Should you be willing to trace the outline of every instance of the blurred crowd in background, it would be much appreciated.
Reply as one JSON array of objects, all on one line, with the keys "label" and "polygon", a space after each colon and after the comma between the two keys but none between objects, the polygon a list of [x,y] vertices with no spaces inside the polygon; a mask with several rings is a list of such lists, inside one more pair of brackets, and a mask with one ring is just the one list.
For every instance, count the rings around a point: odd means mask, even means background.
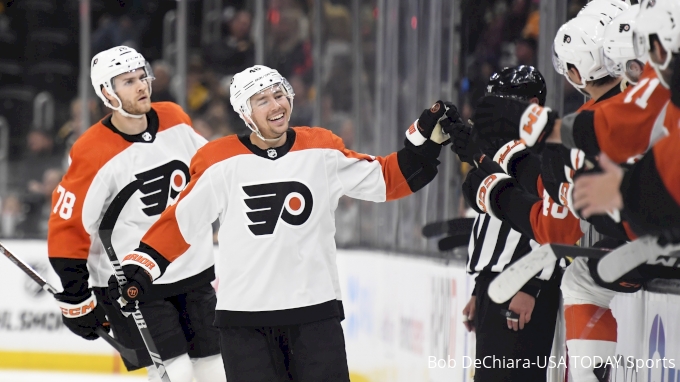
[{"label": "blurred crowd in background", "polygon": [[[91,125],[109,113],[95,94],[84,106],[77,96],[78,48],[78,0],[22,0],[0,9],[0,47],[22,46],[13,53],[0,49],[0,117],[0,125],[9,126],[9,168],[6,182],[0,190],[0,238],[45,238],[52,193],[68,166],[68,155],[71,145],[88,127],[81,120],[81,109],[88,108]],[[128,45],[140,51],[152,65],[154,74],[152,101],[176,101],[178,85],[186,87],[188,113],[196,130],[208,140],[249,132],[229,104],[229,85],[232,75],[255,64],[254,5],[250,0],[224,1],[221,15],[221,37],[207,43],[201,37],[203,1],[190,1],[187,40],[189,49],[186,82],[178,84],[172,61],[163,56],[163,16],[178,6],[175,0],[91,0],[92,20],[91,54],[119,45]],[[310,126],[314,122],[316,97],[320,97],[319,124],[340,136],[348,148],[361,149],[360,141],[375,139],[367,128],[358,134],[353,120],[351,0],[322,0],[321,14],[323,27],[320,63],[314,63],[312,49],[314,0],[266,0],[264,64],[278,70],[292,84],[295,94],[291,126]],[[521,64],[537,65],[539,26],[539,0],[461,0],[462,28],[459,35],[464,65],[455,81],[458,99],[452,100],[460,106],[465,121],[473,115],[475,100],[483,95],[490,75],[503,67]],[[370,121],[375,107],[376,71],[376,25],[379,0],[361,0],[360,5],[360,32],[362,55],[362,121]],[[358,227],[349,223],[357,218],[359,204],[343,199],[337,215],[339,244],[350,243]],[[565,86],[566,111],[575,110],[584,100],[571,86]],[[574,16],[587,0],[570,0],[568,19]],[[314,70],[316,64],[321,64],[321,88],[315,87]],[[35,100],[40,96],[48,101],[41,103]],[[401,132],[405,126],[394,126]]]}]

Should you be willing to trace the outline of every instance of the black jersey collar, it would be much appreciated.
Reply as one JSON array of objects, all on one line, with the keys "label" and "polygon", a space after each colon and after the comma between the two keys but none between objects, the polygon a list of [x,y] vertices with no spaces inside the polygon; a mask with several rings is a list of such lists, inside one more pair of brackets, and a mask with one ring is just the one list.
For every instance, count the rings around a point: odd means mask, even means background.
[{"label": "black jersey collar", "polygon": [[247,147],[252,153],[261,157],[266,158],[271,160],[275,160],[283,156],[289,152],[295,141],[296,135],[294,129],[289,129],[286,131],[287,137],[286,142],[281,147],[271,148],[264,150],[258,147],[251,142],[250,138],[250,134],[239,135],[239,139],[243,145]]},{"label": "black jersey collar", "polygon": [[613,97],[621,93],[621,88],[620,83],[619,83],[603,95],[596,101],[593,103],[595,104]]},{"label": "black jersey collar", "polygon": [[139,134],[132,135],[126,134],[117,129],[112,123],[111,120],[112,115],[108,115],[101,121],[104,125],[115,133],[119,135],[125,140],[130,142],[153,143],[159,128],[159,120],[158,115],[152,107],[149,112],[145,116],[147,119],[147,129]]}]

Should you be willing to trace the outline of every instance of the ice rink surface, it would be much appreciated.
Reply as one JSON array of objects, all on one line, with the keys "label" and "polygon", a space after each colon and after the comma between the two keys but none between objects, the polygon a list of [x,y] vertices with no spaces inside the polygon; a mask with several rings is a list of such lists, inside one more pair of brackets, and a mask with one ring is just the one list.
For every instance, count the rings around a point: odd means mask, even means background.
[{"label": "ice rink surface", "polygon": [[31,371],[15,370],[0,370],[0,382],[143,382],[148,381],[146,377],[103,374],[68,373]]}]

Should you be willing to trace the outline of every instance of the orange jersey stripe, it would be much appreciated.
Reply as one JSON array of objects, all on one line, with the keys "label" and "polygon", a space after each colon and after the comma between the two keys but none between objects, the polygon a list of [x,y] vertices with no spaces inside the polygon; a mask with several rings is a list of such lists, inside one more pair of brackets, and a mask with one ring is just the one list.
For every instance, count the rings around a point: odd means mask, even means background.
[{"label": "orange jersey stripe", "polygon": [[590,304],[578,305],[573,305],[565,306],[566,340],[582,339],[589,340],[595,340],[617,342],[617,323],[610,309],[604,308]]},{"label": "orange jersey stripe", "polygon": [[171,102],[156,102],[151,105],[159,115],[159,132],[183,123],[193,127],[192,123],[190,118],[179,105]]},{"label": "orange jersey stripe", "polygon": [[392,153],[384,157],[375,157],[350,150],[345,147],[342,139],[335,135],[331,131],[321,128],[295,127],[296,137],[296,141],[290,151],[303,150],[309,148],[322,148],[335,149],[343,153],[345,157],[368,161],[369,162],[378,161],[381,167],[386,187],[386,201],[396,200],[412,194],[411,190],[399,167],[396,153]]},{"label": "orange jersey stripe", "polygon": [[72,160],[70,167],[57,188],[52,192],[52,210],[48,223],[48,235],[47,239],[49,257],[62,258],[87,259],[91,243],[90,236],[86,231],[83,225],[82,215],[85,198],[95,177],[102,166],[115,156],[127,148],[132,144],[110,130],[99,122],[85,132],[76,142],[72,148],[70,155]]}]

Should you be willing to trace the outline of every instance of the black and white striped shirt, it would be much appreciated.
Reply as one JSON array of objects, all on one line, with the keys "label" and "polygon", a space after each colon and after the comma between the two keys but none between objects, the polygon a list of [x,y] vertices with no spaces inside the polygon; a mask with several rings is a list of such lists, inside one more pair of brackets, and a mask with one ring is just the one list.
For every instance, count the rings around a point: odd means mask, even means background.
[{"label": "black and white striped shirt", "polygon": [[[534,249],[540,246],[537,242],[512,229],[508,223],[495,218],[487,214],[478,214],[475,220],[469,243],[467,270],[468,274],[475,274],[484,271],[498,273],[502,272],[506,267]],[[549,280],[555,267],[551,265],[545,267],[538,276],[538,279]]]}]

